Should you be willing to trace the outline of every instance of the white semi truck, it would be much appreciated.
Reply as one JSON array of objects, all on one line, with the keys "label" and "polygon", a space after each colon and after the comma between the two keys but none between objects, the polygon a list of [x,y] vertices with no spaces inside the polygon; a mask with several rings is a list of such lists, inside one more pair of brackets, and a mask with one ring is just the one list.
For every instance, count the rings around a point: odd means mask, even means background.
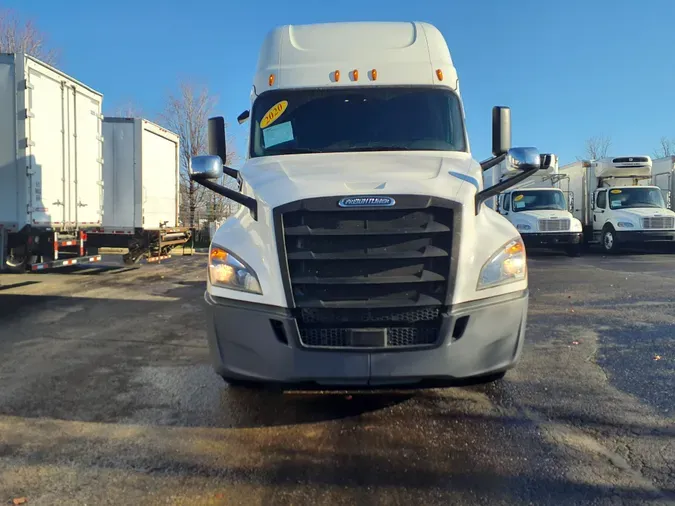
[{"label": "white semi truck", "polygon": [[[578,256],[581,251],[583,236],[581,222],[570,213],[566,194],[560,187],[560,181],[567,179],[558,173],[558,163],[556,155],[549,155],[551,160],[548,168],[538,171],[520,183],[502,193],[491,203],[498,212],[512,223],[520,233],[526,247],[536,248],[537,247],[563,249],[569,256]],[[500,182],[500,167],[496,166],[484,172],[484,182],[487,186]]]},{"label": "white semi truck", "polygon": [[[523,345],[528,303],[528,284],[525,249],[516,227],[483,203],[543,166],[536,148],[510,148],[510,110],[501,106],[493,109],[493,157],[479,164],[471,158],[456,70],[442,34],[430,24],[365,22],[286,26],[272,30],[263,41],[253,85],[251,110],[239,116],[240,123],[251,119],[247,158],[240,171],[222,166],[226,150],[223,117],[210,120],[210,155],[191,159],[192,179],[242,205],[218,230],[210,246],[206,294],[209,342],[214,368],[230,385],[279,385],[283,387],[320,388],[409,386],[471,378],[496,380],[517,363]],[[484,189],[482,171],[506,159],[512,178]],[[238,192],[213,182],[224,173],[239,180]]]},{"label": "white semi truck", "polygon": [[650,184],[652,173],[652,159],[648,156],[637,155],[633,156],[610,157],[594,161],[578,161],[560,168],[560,173],[569,177],[569,187],[575,202],[573,213],[581,221],[584,228],[584,240],[589,243],[599,243],[606,252],[617,252],[622,244],[640,244],[650,242],[669,242],[675,240],[675,213],[666,207],[660,187]]},{"label": "white semi truck", "polygon": [[675,156],[669,156],[652,160],[652,177],[651,184],[657,186],[661,189],[667,209],[668,208],[675,211]]}]

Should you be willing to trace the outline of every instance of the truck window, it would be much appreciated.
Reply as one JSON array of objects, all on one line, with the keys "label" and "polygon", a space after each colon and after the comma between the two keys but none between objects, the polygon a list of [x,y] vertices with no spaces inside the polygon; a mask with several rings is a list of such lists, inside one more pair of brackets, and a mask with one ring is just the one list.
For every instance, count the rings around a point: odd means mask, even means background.
[{"label": "truck window", "polygon": [[503,196],[503,203],[504,203],[503,207],[504,211],[508,211],[510,210],[510,206],[511,194],[507,194]]},{"label": "truck window", "polygon": [[664,208],[665,204],[661,190],[659,188],[641,187],[631,187],[629,188],[622,188],[609,190],[609,197],[610,209],[637,208]]},{"label": "truck window", "polygon": [[275,90],[261,94],[254,102],[252,116],[250,157],[304,153],[403,150],[466,151],[465,132],[459,98],[450,90],[421,87],[356,87],[347,89]]},{"label": "truck window", "polygon": [[596,202],[596,207],[601,209],[605,209],[606,207],[606,191],[601,191],[597,193]]},{"label": "truck window", "polygon": [[562,191],[544,190],[525,190],[521,191],[515,191],[512,193],[513,207],[513,212],[541,210],[567,210],[567,204]]}]

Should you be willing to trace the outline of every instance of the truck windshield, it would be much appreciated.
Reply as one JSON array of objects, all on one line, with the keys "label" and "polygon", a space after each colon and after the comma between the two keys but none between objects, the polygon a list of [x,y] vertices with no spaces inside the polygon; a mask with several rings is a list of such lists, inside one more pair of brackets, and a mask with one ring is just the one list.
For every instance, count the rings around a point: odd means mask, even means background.
[{"label": "truck windshield", "polygon": [[253,104],[250,157],[305,153],[411,150],[451,151],[467,151],[462,112],[458,96],[450,90],[433,88],[387,87],[354,88],[344,89],[273,90],[260,95]]},{"label": "truck windshield", "polygon": [[628,188],[618,188],[609,190],[609,201],[610,209],[635,208],[665,208],[662,192],[659,188],[643,187],[630,187]]},{"label": "truck windshield", "polygon": [[522,211],[545,210],[567,210],[567,204],[564,195],[561,191],[541,190],[529,190],[525,191],[517,191],[512,193],[512,207],[514,212]]}]

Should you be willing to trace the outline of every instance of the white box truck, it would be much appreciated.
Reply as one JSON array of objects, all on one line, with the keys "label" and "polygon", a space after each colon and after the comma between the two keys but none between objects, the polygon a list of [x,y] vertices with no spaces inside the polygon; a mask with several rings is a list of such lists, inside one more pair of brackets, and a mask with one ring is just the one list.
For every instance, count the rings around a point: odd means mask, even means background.
[{"label": "white box truck", "polygon": [[[500,214],[508,219],[520,233],[526,248],[547,248],[562,249],[570,256],[580,256],[583,239],[581,221],[572,216],[568,202],[569,192],[565,193],[560,187],[561,181],[567,178],[558,173],[558,163],[556,155],[547,155],[552,158],[547,169],[538,171],[520,183],[502,193],[490,203]],[[484,172],[484,184],[491,185],[499,183],[503,177],[505,161]]]},{"label": "white box truck", "polygon": [[85,255],[87,230],[101,226],[103,206],[101,106],[102,94],[37,59],[24,54],[0,54],[0,268],[22,271],[28,268],[34,270],[98,261],[101,257]]},{"label": "white box truck", "polygon": [[582,160],[560,167],[560,173],[569,177],[569,187],[575,201],[573,213],[582,223],[584,230],[584,240],[590,244],[599,242],[606,253],[619,251],[622,244],[641,244],[649,242],[672,242],[675,238],[675,213],[666,207],[660,187],[649,184],[652,176],[652,159],[648,156],[636,155],[603,158],[599,160]]},{"label": "white box truck", "polygon": [[88,234],[88,243],[91,248],[109,247],[128,248],[129,252],[123,256],[126,263],[134,263],[144,258],[151,262],[169,258],[169,249],[188,241],[191,235],[189,228],[178,226],[180,153],[180,140],[178,135],[142,118],[106,117],[103,121],[104,153],[103,175],[104,187],[104,210],[102,226]]},{"label": "white box truck", "polygon": [[[520,360],[529,302],[525,247],[515,226],[483,203],[543,167],[536,148],[510,148],[510,109],[501,106],[493,109],[493,157],[479,163],[471,157],[457,73],[443,35],[430,23],[364,22],[285,26],[270,31],[263,43],[254,80],[251,109],[241,114],[239,121],[251,120],[247,158],[240,172],[222,165],[226,151],[223,118],[210,120],[210,154],[191,159],[192,179],[242,205],[217,231],[210,246],[206,292],[208,337],[214,368],[230,385],[275,385],[285,388],[373,388],[400,385],[411,387],[500,378]],[[482,172],[506,159],[512,178],[484,189]],[[223,173],[240,179],[238,192],[214,183]]]},{"label": "white box truck", "polygon": [[651,184],[657,186],[661,189],[667,209],[668,208],[675,211],[675,199],[673,198],[675,191],[675,179],[673,175],[675,172],[675,156],[669,156],[652,160],[652,175]]}]

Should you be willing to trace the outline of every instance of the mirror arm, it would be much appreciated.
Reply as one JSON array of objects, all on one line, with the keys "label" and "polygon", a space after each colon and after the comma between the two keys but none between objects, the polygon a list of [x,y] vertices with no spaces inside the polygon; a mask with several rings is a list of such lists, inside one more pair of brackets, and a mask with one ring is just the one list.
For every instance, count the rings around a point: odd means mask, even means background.
[{"label": "mirror arm", "polygon": [[481,204],[486,200],[497,195],[507,189],[522,181],[532,174],[540,169],[537,167],[527,171],[525,171],[517,175],[482,191],[476,194],[475,199],[475,215],[479,214]]},{"label": "mirror arm", "polygon": [[506,158],[507,154],[508,153],[503,154],[496,157],[493,157],[484,161],[480,162],[480,165],[483,171],[485,171],[500,163]]},{"label": "mirror arm", "polygon": [[194,181],[218,194],[230,199],[248,208],[251,212],[253,219],[257,221],[258,219],[258,211],[257,200],[248,196],[242,194],[236,191],[223,186],[207,179],[196,178],[192,178]]}]

